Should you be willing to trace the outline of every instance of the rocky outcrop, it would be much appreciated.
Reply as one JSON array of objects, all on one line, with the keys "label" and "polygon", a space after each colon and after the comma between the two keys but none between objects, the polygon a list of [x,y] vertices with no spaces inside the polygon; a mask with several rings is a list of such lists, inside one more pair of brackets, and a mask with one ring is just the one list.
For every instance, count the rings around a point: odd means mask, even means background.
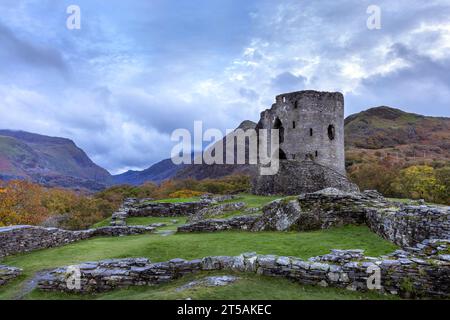
[{"label": "rocky outcrop", "polygon": [[18,268],[8,266],[0,265],[0,286],[1,286],[16,278],[22,274],[23,270]]},{"label": "rocky outcrop", "polygon": [[[383,293],[396,294],[410,298],[421,297],[450,298],[450,259],[448,252],[450,245],[450,240],[426,241],[419,246],[405,250],[399,250],[390,255],[377,258],[365,257],[362,250],[334,250],[329,254],[304,260],[298,258],[248,253],[237,256],[216,256],[188,261],[181,259],[174,259],[167,262],[152,263],[146,258],[111,260],[84,263],[80,265],[55,269],[39,279],[38,288],[47,291],[59,291],[85,293],[100,292],[131,286],[144,286],[165,283],[187,274],[203,271],[223,270],[237,272],[251,272],[268,276],[288,278],[303,284],[326,286],[362,291],[375,290]],[[73,280],[77,272],[80,276],[78,286]]]},{"label": "rocky outcrop", "polygon": [[188,232],[212,232],[230,230],[249,230],[253,225],[258,218],[258,216],[254,215],[245,215],[243,216],[236,216],[231,218],[225,219],[212,219],[202,220],[195,222],[191,223],[178,227],[177,232],[187,233]]},{"label": "rocky outcrop", "polygon": [[254,194],[265,195],[281,194],[288,195],[297,195],[301,193],[309,193],[318,191],[324,189],[325,187],[334,188],[348,192],[359,192],[359,187],[347,179],[347,177],[327,167],[321,165],[313,161],[301,161],[279,160],[279,172],[274,175],[260,175],[253,178],[253,187],[252,191]]},{"label": "rocky outcrop", "polygon": [[141,234],[153,231],[153,228],[138,226],[108,227],[78,231],[71,231],[54,228],[47,228],[24,225],[0,228],[0,257],[40,249],[56,247],[86,239],[99,236],[119,236]]}]

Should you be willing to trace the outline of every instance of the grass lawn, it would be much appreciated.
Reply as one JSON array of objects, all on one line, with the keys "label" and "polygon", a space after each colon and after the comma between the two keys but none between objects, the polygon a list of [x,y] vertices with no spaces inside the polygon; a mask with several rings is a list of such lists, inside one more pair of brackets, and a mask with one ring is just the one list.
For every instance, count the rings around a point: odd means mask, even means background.
[{"label": "grass lawn", "polygon": [[[31,277],[36,271],[88,261],[94,261],[111,258],[146,257],[153,261],[164,261],[176,258],[192,259],[212,255],[236,255],[246,252],[256,252],[260,254],[271,254],[291,256],[306,258],[328,253],[332,249],[365,249],[367,255],[376,256],[389,253],[396,249],[396,246],[373,233],[365,226],[349,226],[340,228],[310,232],[261,232],[255,233],[234,231],[213,233],[176,234],[169,236],[163,236],[152,234],[112,238],[106,237],[91,239],[57,248],[47,249],[5,258],[0,263],[24,268],[24,276],[0,288],[0,299],[10,299],[16,297],[22,286],[24,280]],[[134,288],[129,291],[138,294],[142,288]],[[218,291],[229,289],[219,288]]]},{"label": "grass lawn", "polygon": [[248,208],[257,208],[262,207],[272,201],[281,198],[281,196],[261,196],[249,194],[239,194],[237,198],[235,199],[225,201],[222,203],[225,203],[244,202]]},{"label": "grass lawn", "polygon": [[176,203],[191,202],[195,202],[200,201],[200,198],[198,197],[191,197],[187,198],[172,198],[156,200],[149,201],[143,202],[146,203]]},{"label": "grass lawn", "polygon": [[[189,298],[196,300],[265,300],[269,299],[278,300],[303,300],[326,299],[331,300],[394,299],[398,299],[398,297],[390,295],[383,295],[372,292],[366,293],[355,292],[343,289],[329,288],[301,285],[287,279],[262,276],[254,274],[247,274],[228,272],[211,272],[185,276],[170,283],[166,284],[148,287],[132,287],[125,289],[120,289],[110,292],[92,295],[86,295],[82,296],[73,294],[51,293],[40,292],[36,290],[27,296],[28,299],[58,299],[121,300],[174,300],[178,299],[183,300]],[[191,281],[214,275],[233,275],[239,278],[238,282],[222,287],[196,287],[181,291],[177,291],[178,288]]]},{"label": "grass lawn", "polygon": [[91,228],[97,228],[109,226],[111,222],[111,217],[107,218],[99,222],[98,222],[91,226]]},{"label": "grass lawn", "polygon": [[[163,223],[168,225],[164,227],[159,227],[158,230],[175,230],[180,226],[186,224],[187,218],[187,217],[182,216],[184,217],[133,217],[127,218],[127,225],[132,225],[130,226],[139,225],[143,225],[147,226],[151,224],[158,223]],[[178,221],[174,224],[173,222],[174,220]]]},{"label": "grass lawn", "polygon": [[[246,204],[246,208],[258,208],[262,207],[268,203],[272,201],[280,198],[280,196],[260,196],[249,194],[239,194],[238,198],[221,202],[224,203],[228,203],[243,202]],[[164,220],[165,218],[151,218],[151,217],[146,220],[144,220],[148,218],[127,218],[127,224],[132,225],[146,225],[159,222],[163,222],[164,223],[169,222],[174,219],[180,221],[177,227],[182,224],[181,221],[185,223],[186,219],[182,217],[167,218],[168,219]],[[192,202],[199,201],[199,198],[194,197],[192,198],[181,198],[165,199],[152,201],[148,201],[147,203],[158,202],[169,203],[173,203]],[[93,225],[92,224],[92,228],[96,228],[108,226],[110,225],[111,218],[107,218]],[[243,210],[239,211],[228,212],[224,215],[213,217],[216,218],[227,218],[243,214]],[[167,227],[159,229],[162,230],[167,229]],[[174,228],[168,228],[171,229],[176,229]]]}]

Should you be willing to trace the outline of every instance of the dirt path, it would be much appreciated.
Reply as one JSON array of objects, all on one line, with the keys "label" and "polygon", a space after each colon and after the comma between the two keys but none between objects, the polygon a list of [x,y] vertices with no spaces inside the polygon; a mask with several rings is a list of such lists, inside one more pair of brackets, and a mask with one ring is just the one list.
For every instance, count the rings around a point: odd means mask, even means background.
[{"label": "dirt path", "polygon": [[24,299],[25,296],[31,292],[36,288],[39,281],[48,271],[49,270],[43,270],[35,273],[32,278],[28,279],[23,282],[19,291],[15,297],[13,298],[16,300],[20,300]]}]

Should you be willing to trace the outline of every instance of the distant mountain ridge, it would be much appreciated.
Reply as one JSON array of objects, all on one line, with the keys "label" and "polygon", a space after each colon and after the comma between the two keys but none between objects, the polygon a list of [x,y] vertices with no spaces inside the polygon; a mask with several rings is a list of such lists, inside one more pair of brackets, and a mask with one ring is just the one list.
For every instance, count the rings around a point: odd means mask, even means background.
[{"label": "distant mountain ridge", "polygon": [[380,106],[350,116],[345,119],[345,129],[346,163],[348,171],[364,163],[375,163],[381,160],[387,161],[392,165],[408,166],[420,164],[446,165],[450,160],[450,118],[444,117],[433,117],[416,114],[385,106]]},{"label": "distant mountain ridge", "polygon": [[4,130],[0,130],[0,179],[4,180],[19,179],[27,179],[48,186],[56,186],[77,189],[100,190],[112,183],[112,178],[108,171],[95,164],[86,154],[83,150],[76,146],[72,140],[64,138],[46,136],[22,131]]},{"label": "distant mountain ridge", "polygon": [[113,176],[113,184],[122,184],[139,185],[149,181],[159,183],[176,175],[177,172],[182,169],[182,165],[175,165],[171,159],[165,159],[155,164],[144,170],[140,171],[136,171],[130,170],[124,173]]}]

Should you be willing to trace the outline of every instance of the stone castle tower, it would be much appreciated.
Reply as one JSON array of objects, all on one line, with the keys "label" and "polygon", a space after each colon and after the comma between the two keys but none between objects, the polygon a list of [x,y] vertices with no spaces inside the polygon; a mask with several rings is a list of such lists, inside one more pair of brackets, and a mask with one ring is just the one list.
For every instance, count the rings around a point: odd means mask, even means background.
[{"label": "stone castle tower", "polygon": [[258,194],[297,194],[317,191],[329,187],[334,187],[346,191],[356,191],[357,187],[348,181],[345,175],[344,130],[344,98],[342,94],[337,92],[301,91],[278,95],[275,102],[271,108],[261,113],[261,117],[256,129],[279,129],[279,149],[270,152],[278,152],[280,161],[280,171],[274,176],[257,176],[254,182],[254,192]]}]

